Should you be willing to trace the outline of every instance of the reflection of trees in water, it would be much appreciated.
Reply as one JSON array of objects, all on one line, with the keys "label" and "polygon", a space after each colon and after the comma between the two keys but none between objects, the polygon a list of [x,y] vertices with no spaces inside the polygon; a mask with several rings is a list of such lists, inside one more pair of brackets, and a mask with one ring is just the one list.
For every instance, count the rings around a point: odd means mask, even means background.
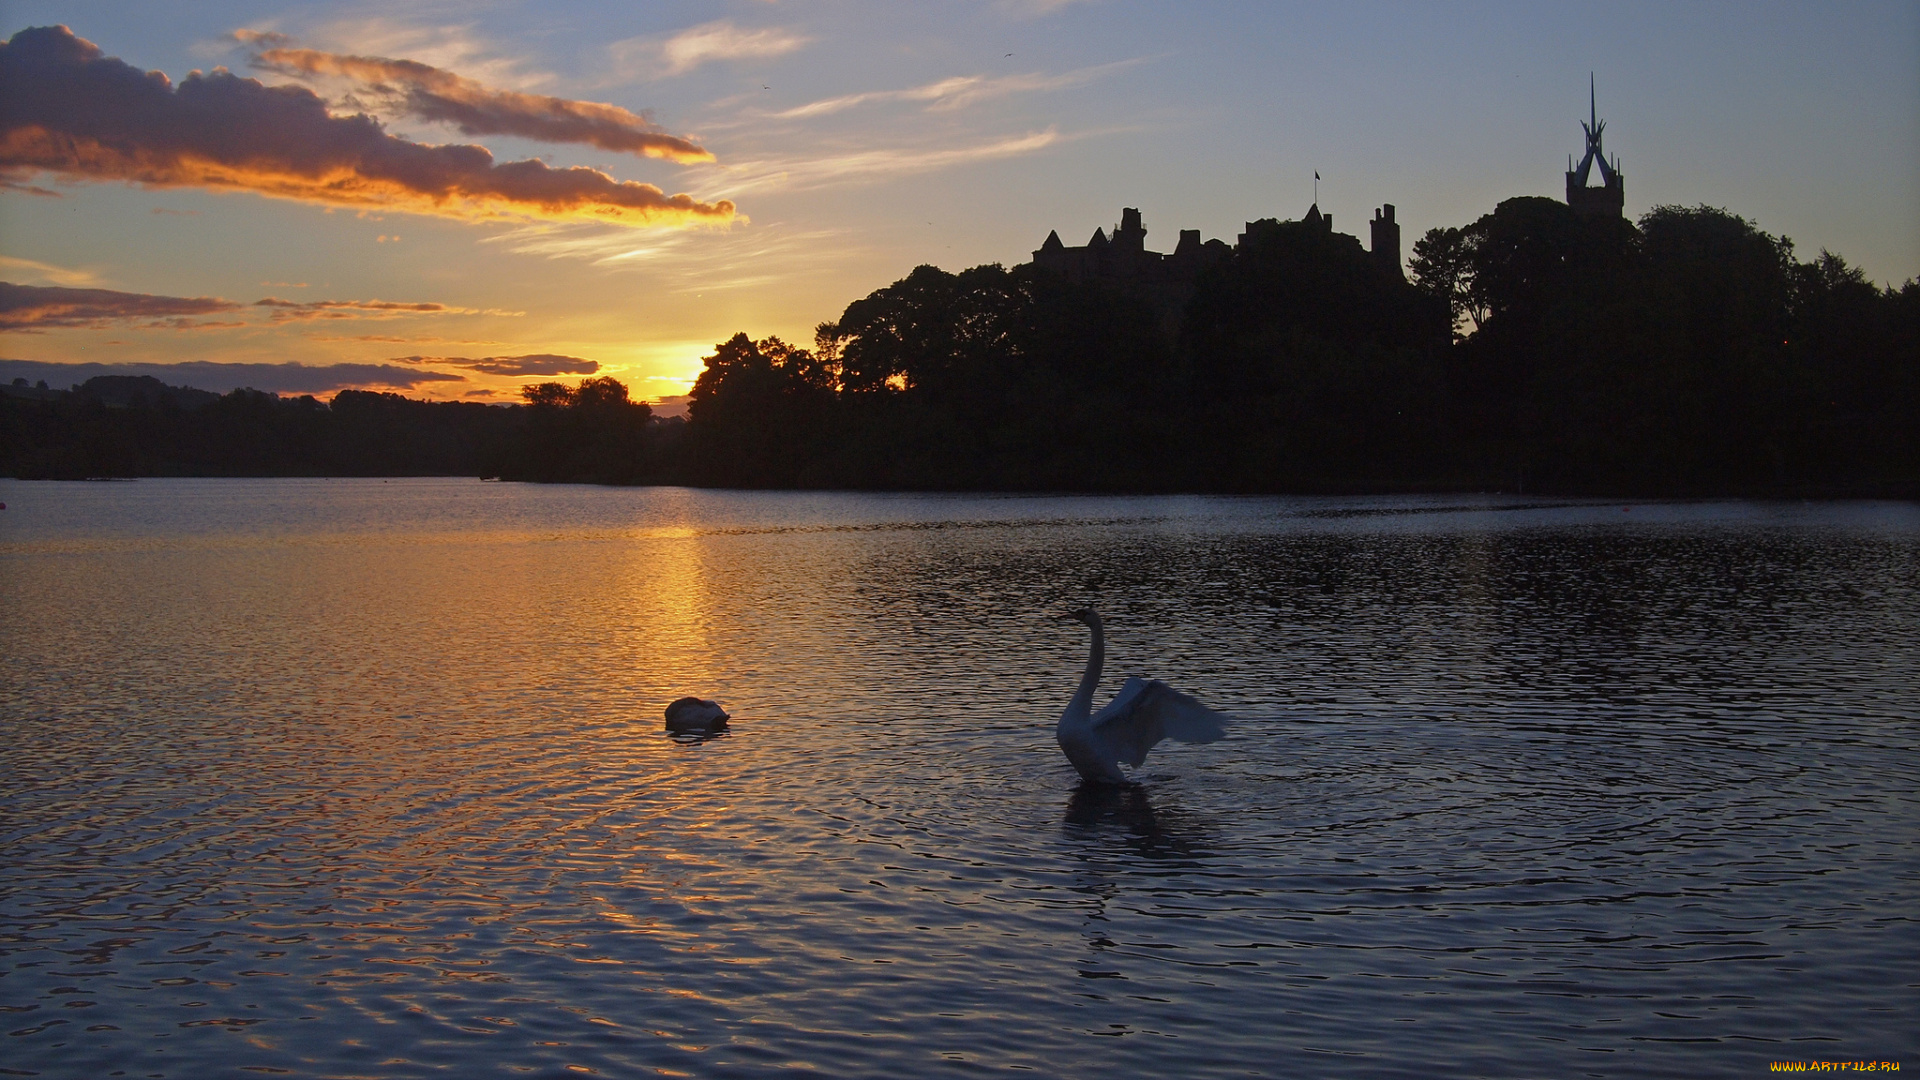
[{"label": "reflection of trees in water", "polygon": [[[1789,635],[1781,607],[1819,597],[1850,617],[1872,622],[1875,608],[1863,591],[1889,579],[1892,563],[1877,546],[1832,545],[1813,535],[1728,528],[1627,528],[1637,514],[1610,506],[1617,528],[1579,506],[1534,528],[1514,528],[1515,517],[1490,511],[1469,513],[1457,528],[1433,512],[1421,531],[1315,532],[1317,526],[1276,523],[1268,534],[1158,532],[1144,523],[1121,529],[1065,528],[1010,535],[999,546],[966,545],[903,561],[927,587],[911,598],[936,626],[934,610],[961,611],[967,633],[991,632],[1044,661],[1054,692],[1064,705],[1080,644],[1043,619],[1016,624],[1005,612],[1051,612],[1091,601],[1130,632],[1111,662],[1119,673],[1138,664],[1165,678],[1179,678],[1228,711],[1298,710],[1303,700],[1370,708],[1386,695],[1400,708],[1439,682],[1440,702],[1458,708],[1461,688],[1500,684],[1558,696],[1621,686],[1643,693],[1672,683],[1680,657],[1728,638],[1784,642]],[[1712,674],[1696,667],[1683,672],[1694,683]]]}]

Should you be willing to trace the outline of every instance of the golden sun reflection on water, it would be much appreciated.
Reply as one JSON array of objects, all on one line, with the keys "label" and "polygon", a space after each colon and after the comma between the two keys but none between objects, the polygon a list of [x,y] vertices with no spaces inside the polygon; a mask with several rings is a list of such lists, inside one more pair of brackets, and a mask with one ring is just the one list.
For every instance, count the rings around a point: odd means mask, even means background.
[{"label": "golden sun reflection on water", "polygon": [[614,591],[621,599],[618,610],[608,614],[629,628],[614,637],[632,670],[658,673],[660,682],[677,681],[693,696],[710,697],[720,669],[713,634],[717,613],[710,593],[708,565],[711,554],[706,541],[689,528],[674,535],[646,537],[624,546],[614,578]]}]

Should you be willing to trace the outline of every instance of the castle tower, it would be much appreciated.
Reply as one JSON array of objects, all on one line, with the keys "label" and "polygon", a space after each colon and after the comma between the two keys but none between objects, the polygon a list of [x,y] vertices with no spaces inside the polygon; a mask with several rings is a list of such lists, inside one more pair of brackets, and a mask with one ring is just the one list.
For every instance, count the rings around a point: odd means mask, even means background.
[{"label": "castle tower", "polygon": [[1404,278],[1400,255],[1400,230],[1395,218],[1395,208],[1393,204],[1385,204],[1376,211],[1371,223],[1371,240],[1370,255],[1379,263],[1397,276]]},{"label": "castle tower", "polygon": [[[1586,147],[1585,153],[1577,169],[1571,167],[1566,174],[1566,202],[1576,213],[1586,216],[1624,216],[1624,175],[1619,169],[1617,159],[1610,163],[1602,150],[1602,135],[1605,124],[1597,119],[1593,79],[1590,72],[1590,120],[1582,124]],[[1598,187],[1588,187],[1591,170],[1597,163],[1603,184]]]},{"label": "castle tower", "polygon": [[1113,231],[1112,244],[1116,251],[1138,254],[1144,252],[1144,240],[1147,232],[1144,227],[1141,212],[1136,208],[1123,208],[1122,221]]}]

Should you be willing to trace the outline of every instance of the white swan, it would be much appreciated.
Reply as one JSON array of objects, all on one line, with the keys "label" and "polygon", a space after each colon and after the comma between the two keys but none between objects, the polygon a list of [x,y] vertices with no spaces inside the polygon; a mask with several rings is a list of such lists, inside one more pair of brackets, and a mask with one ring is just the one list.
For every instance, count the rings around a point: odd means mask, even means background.
[{"label": "white swan", "polygon": [[1128,677],[1117,697],[1097,714],[1091,712],[1091,701],[1101,676],[1104,660],[1104,627],[1098,614],[1088,607],[1069,616],[1087,624],[1093,633],[1089,662],[1078,689],[1059,721],[1056,734],[1063,752],[1083,778],[1088,782],[1122,784],[1130,782],[1119,766],[1121,761],[1138,768],[1152,748],[1164,738],[1193,743],[1207,743],[1223,738],[1228,718],[1157,680]]}]

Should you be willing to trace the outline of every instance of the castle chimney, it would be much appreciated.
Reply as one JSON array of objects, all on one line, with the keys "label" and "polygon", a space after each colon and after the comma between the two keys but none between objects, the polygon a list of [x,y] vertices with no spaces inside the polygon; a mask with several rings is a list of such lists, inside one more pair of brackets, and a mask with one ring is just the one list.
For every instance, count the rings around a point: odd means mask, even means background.
[{"label": "castle chimney", "polygon": [[1375,213],[1371,223],[1371,255],[1383,268],[1388,269],[1396,276],[1404,278],[1400,255],[1400,230],[1395,218],[1395,207],[1391,204],[1383,204]]}]

